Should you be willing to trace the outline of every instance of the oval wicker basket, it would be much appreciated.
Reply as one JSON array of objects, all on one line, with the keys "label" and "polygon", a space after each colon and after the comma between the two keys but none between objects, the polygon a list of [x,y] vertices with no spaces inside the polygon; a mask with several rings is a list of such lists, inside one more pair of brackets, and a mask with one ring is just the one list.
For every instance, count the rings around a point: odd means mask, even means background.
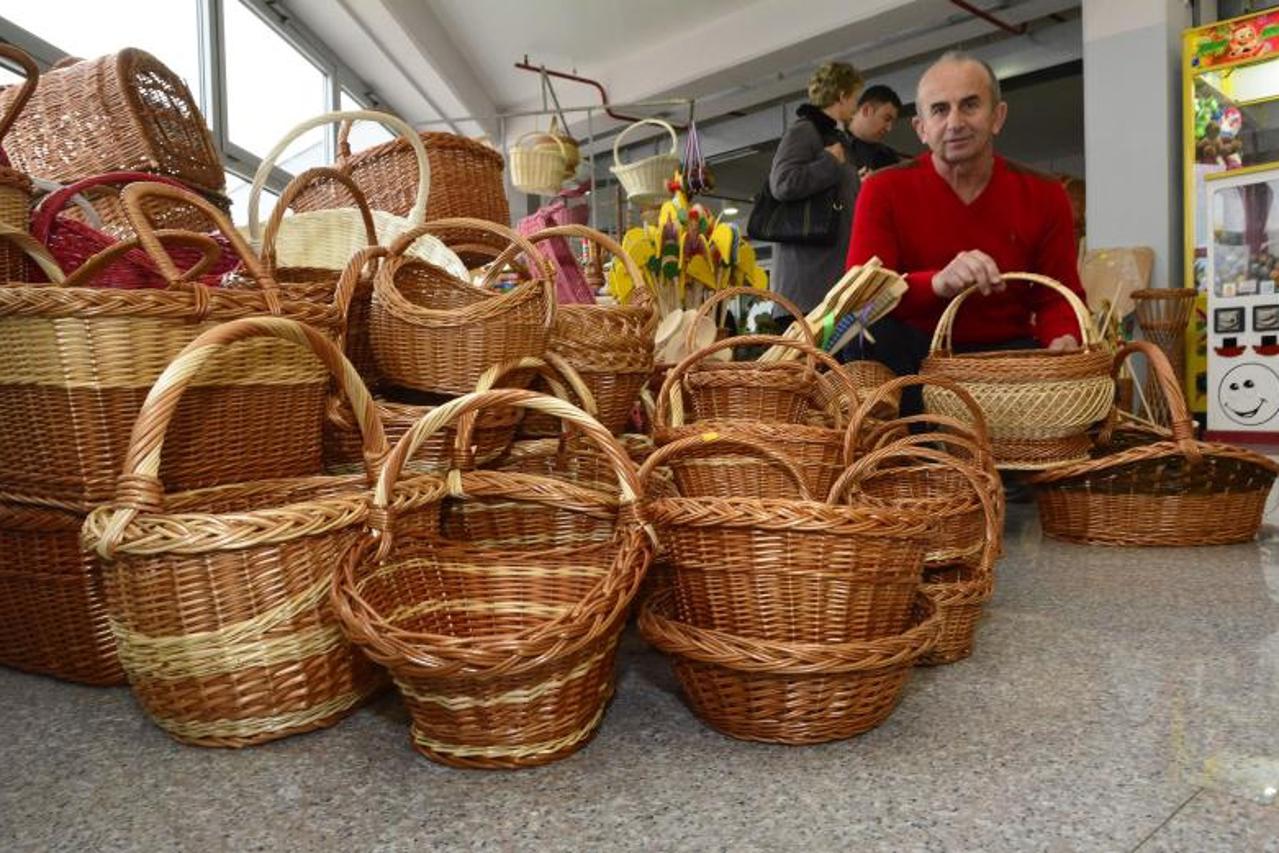
[{"label": "oval wicker basket", "polygon": [[[512,186],[525,194],[551,196],[557,195],[564,182],[567,170],[568,153],[563,142],[559,137],[536,131],[531,131],[518,138],[509,153]],[[554,145],[545,144],[549,139]]]},{"label": "oval wicker basket", "polygon": [[[617,178],[632,203],[644,205],[660,203],[670,197],[671,193],[667,186],[680,166],[677,134],[670,124],[659,119],[650,118],[634,122],[617,135],[613,148],[614,164],[609,169]],[[623,140],[637,128],[644,125],[653,125],[663,129],[670,135],[671,147],[668,153],[651,155],[628,164],[622,163],[620,149]]]},{"label": "oval wicker basket", "polygon": [[1163,394],[1171,420],[1171,430],[1143,425],[1113,408],[1099,436],[1093,458],[1037,474],[1030,481],[1035,487],[1044,534],[1054,538],[1086,544],[1125,546],[1186,546],[1228,544],[1252,540],[1257,534],[1279,465],[1260,454],[1230,445],[1195,441],[1194,425],[1172,368],[1159,348],[1146,342],[1129,342],[1114,357],[1114,374],[1133,353],[1144,354]]},{"label": "oval wicker basket", "polygon": [[892,714],[915,663],[935,645],[942,624],[933,602],[921,593],[914,601],[909,627],[901,634],[868,641],[841,643],[790,643],[747,638],[686,624],[675,615],[675,603],[669,590],[658,590],[645,603],[639,619],[639,629],[650,643],[669,655],[685,696],[694,713],[712,728],[738,739],[795,745],[821,743],[855,736],[878,726]]},{"label": "oval wicker basket", "polygon": [[[348,636],[391,672],[411,715],[413,747],[435,761],[463,767],[526,767],[558,760],[581,748],[596,733],[614,688],[614,658],[627,613],[650,560],[649,541],[633,510],[640,489],[627,454],[601,426],[565,402],[526,391],[508,389],[467,396],[440,407],[414,426],[394,448],[382,471],[374,497],[376,535],[351,548],[341,562],[331,596]],[[598,492],[546,477],[503,471],[450,472],[446,480],[428,475],[397,483],[403,464],[432,433],[459,418],[492,407],[518,406],[557,415],[567,421],[612,462],[617,492]],[[444,490],[464,496],[547,503],[612,520],[613,534],[601,544],[555,547],[439,538],[432,521]]]},{"label": "oval wicker basket", "polygon": [[[1072,291],[1048,277],[1025,273],[1008,273],[1001,276],[1005,282],[1026,282],[1051,288],[1067,300],[1079,325],[1082,349],[1074,352],[1051,352],[1044,350],[1020,350],[955,354],[950,340],[958,310],[976,289],[968,289],[954,298],[943,312],[932,341],[930,355],[922,362],[921,375],[946,377],[960,382],[976,399],[986,415],[997,461],[1000,468],[1037,470],[1086,458],[1090,444],[1088,429],[1107,414],[1115,390],[1109,369],[1111,354],[1099,339],[1085,305]],[[925,405],[928,411],[962,419],[968,417],[966,407],[956,405],[954,395],[940,395],[925,387]]]},{"label": "oval wicker basket", "polygon": [[[427,262],[405,254],[419,235],[446,235],[479,231],[516,247],[529,258],[540,258],[532,244],[505,226],[471,219],[449,219],[425,224],[402,235],[389,249],[388,256],[375,276],[369,331],[378,371],[390,382],[401,387],[446,394],[464,394],[472,391],[484,372],[492,365],[525,357],[540,357],[545,353],[556,313],[552,276],[542,263],[534,266],[534,278],[517,284],[508,292],[499,294],[456,277]],[[502,271],[504,266],[494,263],[482,284],[491,283]]]},{"label": "oval wicker basket", "polygon": [[[332,725],[355,709],[382,682],[378,671],[344,640],[327,598],[335,566],[347,549],[357,542],[368,513],[367,489],[376,465],[388,451],[372,400],[353,368],[327,338],[305,325],[277,318],[246,318],[211,329],[191,343],[160,376],[139,413],[114,501],[91,512],[84,526],[84,544],[102,557],[113,630],[133,693],[151,718],[177,740],[195,745],[240,747]],[[368,474],[246,481],[194,491],[167,494],[159,478],[162,447],[179,402],[203,367],[222,368],[221,354],[236,343],[256,338],[273,340],[317,356],[351,403],[363,432]],[[278,423],[294,415],[279,405],[260,403]],[[252,473],[253,460],[244,460],[247,475]]]},{"label": "oval wicker basket", "polygon": [[[670,497],[646,502],[643,516],[659,530],[666,562],[672,570],[677,618],[691,625],[756,639],[816,643],[860,641],[893,635],[905,630],[916,588],[920,584],[924,547],[933,522],[920,514],[861,503],[840,505],[808,499],[802,481],[795,482],[800,498],[719,496],[709,497]],[[701,456],[708,446],[721,445],[777,468],[777,454],[764,451],[758,443],[736,436],[703,435],[684,438],[658,448],[640,468],[641,483],[657,468],[689,451]],[[781,468],[791,478],[801,477],[793,464]]]}]

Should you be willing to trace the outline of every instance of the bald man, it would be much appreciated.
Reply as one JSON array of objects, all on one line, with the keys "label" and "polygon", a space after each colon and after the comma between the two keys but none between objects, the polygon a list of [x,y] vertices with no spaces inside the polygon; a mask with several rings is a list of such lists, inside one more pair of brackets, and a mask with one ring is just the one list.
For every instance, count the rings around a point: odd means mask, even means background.
[{"label": "bald man", "polygon": [[1002,281],[1003,272],[1035,272],[1055,278],[1082,297],[1083,291],[1078,275],[1071,208],[1059,182],[997,155],[994,143],[1008,116],[997,77],[986,63],[954,51],[941,57],[919,80],[914,128],[929,150],[918,157],[876,173],[865,179],[856,206],[847,261],[850,267],[877,255],[885,266],[903,273],[910,287],[899,306],[876,329],[875,355],[900,374],[917,372],[943,309],[956,294],[973,287],[981,293],[966,302],[955,323],[955,349],[966,351],[1039,347],[1061,351],[1078,347],[1079,330],[1072,312],[1061,296],[1046,288]]}]

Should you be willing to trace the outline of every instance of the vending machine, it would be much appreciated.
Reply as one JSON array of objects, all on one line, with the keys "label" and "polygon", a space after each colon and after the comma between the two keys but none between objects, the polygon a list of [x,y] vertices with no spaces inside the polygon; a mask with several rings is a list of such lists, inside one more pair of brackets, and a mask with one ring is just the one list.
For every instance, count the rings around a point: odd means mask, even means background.
[{"label": "vending machine", "polygon": [[1188,333],[1187,398],[1195,410],[1206,414],[1209,435],[1234,441],[1279,442],[1279,26],[1279,11],[1269,11],[1189,30],[1184,33],[1185,268],[1188,282],[1200,292],[1199,312]]}]

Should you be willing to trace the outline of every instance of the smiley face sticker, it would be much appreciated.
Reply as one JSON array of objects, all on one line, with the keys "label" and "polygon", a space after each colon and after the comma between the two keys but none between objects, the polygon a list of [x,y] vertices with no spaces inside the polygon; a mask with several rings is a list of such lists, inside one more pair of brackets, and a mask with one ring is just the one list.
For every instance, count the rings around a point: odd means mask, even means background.
[{"label": "smiley face sticker", "polygon": [[1218,388],[1218,401],[1229,419],[1244,426],[1256,426],[1271,421],[1279,411],[1279,375],[1263,364],[1247,363],[1236,366],[1226,373]]}]

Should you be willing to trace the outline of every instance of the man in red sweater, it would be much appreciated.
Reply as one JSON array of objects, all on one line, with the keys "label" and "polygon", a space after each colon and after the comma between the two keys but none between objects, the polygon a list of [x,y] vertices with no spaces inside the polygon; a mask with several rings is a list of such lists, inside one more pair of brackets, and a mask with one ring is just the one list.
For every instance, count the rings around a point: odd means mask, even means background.
[{"label": "man in red sweater", "polygon": [[915,129],[930,150],[916,158],[878,172],[864,181],[857,201],[847,262],[850,267],[877,255],[886,267],[903,272],[910,288],[897,308],[874,329],[876,357],[899,373],[916,373],[945,304],[958,293],[973,286],[981,292],[967,300],[955,321],[955,349],[972,350],[1042,347],[1054,350],[1077,349],[1079,330],[1070,308],[1058,294],[1044,287],[1001,281],[1001,272],[1037,272],[1057,279],[1082,297],[1069,200],[1059,183],[996,155],[993,140],[1004,124],[1008,107],[1001,99],[998,80],[987,64],[961,53],[947,53],[924,74],[917,91]]}]

